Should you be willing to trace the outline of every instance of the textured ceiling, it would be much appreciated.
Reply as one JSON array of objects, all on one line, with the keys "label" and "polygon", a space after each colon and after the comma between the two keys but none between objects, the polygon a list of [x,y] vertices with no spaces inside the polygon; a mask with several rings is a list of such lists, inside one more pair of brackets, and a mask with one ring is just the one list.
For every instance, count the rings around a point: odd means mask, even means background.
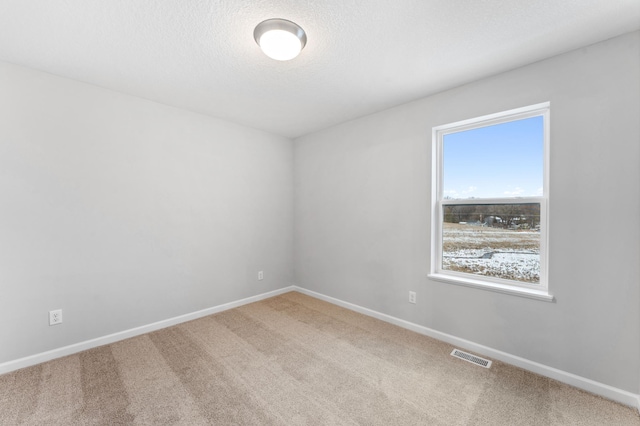
[{"label": "textured ceiling", "polygon": [[[481,78],[640,28],[640,0],[233,0],[0,0],[0,60],[6,61],[239,123],[289,137],[295,137]],[[308,42],[300,57],[288,62],[273,61],[262,54],[251,35],[256,24],[274,16],[297,22],[308,33]]]}]

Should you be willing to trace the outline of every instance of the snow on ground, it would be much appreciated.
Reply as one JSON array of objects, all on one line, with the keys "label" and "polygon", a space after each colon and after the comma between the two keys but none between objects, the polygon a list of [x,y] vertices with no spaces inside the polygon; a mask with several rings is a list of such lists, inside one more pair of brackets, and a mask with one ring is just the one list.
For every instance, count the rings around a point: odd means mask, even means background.
[{"label": "snow on ground", "polygon": [[[534,283],[539,282],[540,268],[539,254],[503,253],[496,253],[489,259],[479,259],[447,257],[443,258],[443,269],[452,270],[487,276],[492,276],[501,278]],[[449,256],[446,252],[444,256]]]},{"label": "snow on ground", "polygon": [[481,227],[477,226],[446,223],[443,230],[443,269],[496,277],[532,283],[538,283],[540,274],[539,233],[535,231],[523,231]]}]

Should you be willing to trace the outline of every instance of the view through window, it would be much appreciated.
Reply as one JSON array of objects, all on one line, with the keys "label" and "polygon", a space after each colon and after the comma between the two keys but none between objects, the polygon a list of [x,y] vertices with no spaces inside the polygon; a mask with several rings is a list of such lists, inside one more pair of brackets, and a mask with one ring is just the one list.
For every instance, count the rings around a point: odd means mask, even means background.
[{"label": "view through window", "polygon": [[456,271],[530,283],[540,283],[540,204],[534,203],[525,204],[451,204],[443,206],[444,210],[442,269]]},{"label": "view through window", "polygon": [[435,273],[461,277],[470,276],[483,282],[494,282],[532,288],[546,288],[544,257],[546,246],[546,229],[545,158],[548,113],[548,104],[537,106],[439,127],[434,129],[434,137],[436,160],[437,198],[434,204],[437,221],[434,225],[435,246]]}]

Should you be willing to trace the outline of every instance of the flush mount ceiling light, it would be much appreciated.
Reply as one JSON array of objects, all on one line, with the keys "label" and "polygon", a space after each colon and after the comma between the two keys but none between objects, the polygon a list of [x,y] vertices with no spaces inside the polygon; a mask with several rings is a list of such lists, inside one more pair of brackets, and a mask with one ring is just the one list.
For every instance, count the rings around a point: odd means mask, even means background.
[{"label": "flush mount ceiling light", "polygon": [[254,38],[265,54],[273,59],[283,61],[289,60],[294,58],[299,54],[306,44],[307,38],[303,29],[293,22],[282,19],[268,19],[257,25],[254,31]]}]

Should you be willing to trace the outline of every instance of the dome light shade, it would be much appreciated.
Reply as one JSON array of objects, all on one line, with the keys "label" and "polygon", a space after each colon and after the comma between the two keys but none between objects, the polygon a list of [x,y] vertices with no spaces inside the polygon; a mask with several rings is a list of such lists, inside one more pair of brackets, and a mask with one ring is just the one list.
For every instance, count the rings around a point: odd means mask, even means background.
[{"label": "dome light shade", "polygon": [[283,61],[289,60],[294,58],[299,54],[306,44],[307,39],[304,30],[296,24],[290,21],[282,19],[270,19],[264,21],[257,25],[254,31],[254,38],[265,54],[273,59]]}]

